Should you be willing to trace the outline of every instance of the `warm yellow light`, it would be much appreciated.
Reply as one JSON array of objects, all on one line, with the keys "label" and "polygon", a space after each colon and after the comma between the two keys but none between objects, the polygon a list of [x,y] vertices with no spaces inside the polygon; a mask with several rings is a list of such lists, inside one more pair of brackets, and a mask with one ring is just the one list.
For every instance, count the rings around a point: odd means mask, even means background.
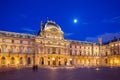
[{"label": "warm yellow light", "polygon": [[70,62],[72,59],[73,58],[70,58]]},{"label": "warm yellow light", "polygon": [[19,64],[19,61],[16,61],[16,64]]},{"label": "warm yellow light", "polygon": [[55,59],[53,56],[52,60],[54,61]]},{"label": "warm yellow light", "polygon": [[9,60],[8,63],[9,64],[10,64]]}]

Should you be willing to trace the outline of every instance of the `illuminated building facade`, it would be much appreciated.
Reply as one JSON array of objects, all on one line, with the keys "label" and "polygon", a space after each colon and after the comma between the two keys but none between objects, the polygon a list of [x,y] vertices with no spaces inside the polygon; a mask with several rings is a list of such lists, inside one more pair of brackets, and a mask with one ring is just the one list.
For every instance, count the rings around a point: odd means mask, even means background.
[{"label": "illuminated building facade", "polygon": [[87,42],[71,40],[64,39],[64,33],[61,29],[59,25],[52,21],[47,21],[46,23],[42,23],[41,21],[41,27],[39,33],[36,35],[26,34],[16,33],[12,32],[0,31],[0,67],[5,67],[3,66],[10,67],[30,67],[34,65],[38,65],[40,67],[60,66],[61,67],[70,66],[83,67],[87,67],[106,66],[120,66],[120,41],[118,40],[110,42],[106,44],[104,44],[103,45],[101,37],[98,41],[98,43]]}]

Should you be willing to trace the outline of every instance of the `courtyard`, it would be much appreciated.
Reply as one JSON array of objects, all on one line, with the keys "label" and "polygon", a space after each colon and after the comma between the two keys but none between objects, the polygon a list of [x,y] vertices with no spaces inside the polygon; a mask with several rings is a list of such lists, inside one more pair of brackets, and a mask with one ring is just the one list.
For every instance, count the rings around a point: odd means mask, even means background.
[{"label": "courtyard", "polygon": [[105,68],[99,68],[99,70],[97,70],[94,68],[77,68],[69,69],[65,68],[53,69],[43,68],[39,68],[38,71],[34,71],[30,68],[23,69],[10,71],[11,72],[1,72],[0,75],[0,80],[120,80],[120,75],[119,77],[120,72],[120,68],[107,68],[103,67]]}]

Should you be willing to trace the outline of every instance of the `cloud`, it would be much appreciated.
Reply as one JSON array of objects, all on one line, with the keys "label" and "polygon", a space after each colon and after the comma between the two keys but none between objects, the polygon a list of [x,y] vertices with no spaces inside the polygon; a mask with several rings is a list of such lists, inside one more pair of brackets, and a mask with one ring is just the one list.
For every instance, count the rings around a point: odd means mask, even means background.
[{"label": "cloud", "polygon": [[120,38],[120,32],[116,32],[118,33],[107,33],[100,35],[96,37],[88,37],[87,36],[86,41],[94,42],[97,42],[99,37],[101,37],[104,43],[105,42],[109,41],[113,39],[115,38],[113,37]]},{"label": "cloud", "polygon": [[65,36],[70,36],[74,35],[74,33],[64,33]]},{"label": "cloud", "polygon": [[29,32],[35,32],[35,30],[28,28],[22,28],[22,30]]},{"label": "cloud", "polygon": [[102,22],[107,23],[120,23],[120,16],[116,16],[118,17],[114,17],[110,19],[103,19]]}]

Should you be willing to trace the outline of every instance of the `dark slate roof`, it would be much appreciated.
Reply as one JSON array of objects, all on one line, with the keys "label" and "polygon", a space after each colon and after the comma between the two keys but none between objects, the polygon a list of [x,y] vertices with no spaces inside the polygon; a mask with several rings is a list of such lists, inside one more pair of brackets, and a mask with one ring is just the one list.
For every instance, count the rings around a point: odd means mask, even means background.
[{"label": "dark slate roof", "polygon": [[39,34],[41,31],[42,29],[43,31],[46,26],[48,27],[51,26],[54,26],[58,28],[60,27],[54,22],[52,21],[48,21],[44,23],[41,22],[41,29],[39,30],[37,35],[39,35]]},{"label": "dark slate roof", "polygon": [[120,38],[116,38],[115,36],[115,38],[107,42],[102,43],[105,45],[108,44],[112,42],[115,42],[120,41]]}]

